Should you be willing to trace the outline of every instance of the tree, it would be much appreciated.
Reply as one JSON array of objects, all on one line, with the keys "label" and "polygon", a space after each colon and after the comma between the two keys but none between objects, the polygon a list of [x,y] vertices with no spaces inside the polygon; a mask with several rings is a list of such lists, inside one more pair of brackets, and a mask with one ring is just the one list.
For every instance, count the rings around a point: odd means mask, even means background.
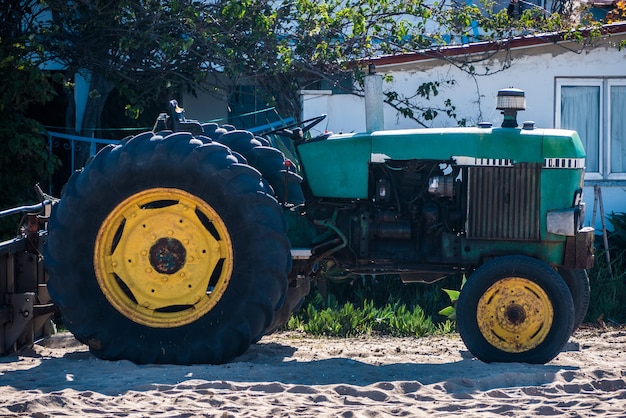
[{"label": "tree", "polygon": [[111,92],[115,87],[128,99],[127,113],[135,117],[141,112],[146,102],[177,92],[182,84],[192,84],[205,82],[207,74],[211,72],[207,65],[207,57],[213,54],[214,47],[205,35],[212,31],[210,19],[205,17],[208,6],[205,2],[186,1],[122,0],[115,1],[93,0],[80,0],[69,2],[61,0],[47,0],[53,18],[49,21],[49,36],[45,39],[47,49],[54,57],[65,65],[69,75],[77,73],[90,80],[91,84],[83,127],[100,128],[100,115]]},{"label": "tree", "polygon": [[[506,9],[497,12],[489,5],[456,5],[445,1],[428,4],[421,0],[392,1],[388,0],[222,0],[210,1],[188,0],[78,0],[74,1],[46,0],[53,16],[47,48],[73,72],[81,71],[90,76],[93,82],[83,126],[95,127],[110,92],[115,86],[128,100],[127,110],[136,117],[150,100],[163,100],[185,89],[209,92],[219,97],[230,97],[238,84],[250,83],[265,95],[266,102],[277,107],[282,114],[296,116],[300,114],[299,90],[323,82],[337,88],[356,89],[365,73],[358,63],[370,56],[417,51],[433,45],[445,46],[448,38],[474,40],[503,39],[517,34],[541,31],[562,31],[573,23],[556,13],[550,14],[537,7],[518,13],[507,13]],[[402,95],[390,91],[387,101],[406,117],[423,122],[443,111],[454,117],[454,105],[447,102],[443,109],[429,108],[428,98],[439,93],[437,82],[428,80],[413,93]],[[469,61],[455,63],[471,73],[473,64]],[[479,37],[474,36],[474,27],[481,27]]]},{"label": "tree", "polygon": [[[362,94],[362,82],[368,57],[416,52],[428,48],[433,49],[433,54],[445,57],[443,50],[449,43],[479,41],[503,40],[502,49],[507,49],[506,39],[521,34],[561,31],[572,28],[576,22],[569,16],[548,13],[539,7],[528,8],[513,14],[506,9],[496,10],[493,3],[487,0],[474,4],[455,2],[425,2],[421,0],[399,1],[357,0],[300,0],[293,2],[283,2],[276,8],[274,29],[277,51],[270,51],[270,55],[261,55],[263,62],[277,62],[268,72],[254,73],[254,67],[247,70],[266,91],[281,91],[281,86],[294,86],[289,91],[293,93],[288,99],[295,114],[299,114],[299,98],[296,93],[311,83],[323,80],[337,88],[342,88],[340,81],[347,78],[352,82],[347,85],[349,93]],[[411,92],[386,91],[386,102],[393,107],[403,116],[425,126],[442,111],[456,120],[456,110],[451,100],[443,100],[443,107],[435,108],[429,98],[439,95],[443,84],[454,84],[454,80],[426,80]],[[451,63],[474,75],[474,60],[487,60],[490,56],[478,57],[465,57]],[[239,56],[236,62],[246,62],[246,56]],[[264,38],[257,38],[257,44],[265,45]],[[246,9],[240,14],[254,13],[253,9]],[[465,120],[458,120],[459,125]],[[283,105],[281,109],[290,108]]]},{"label": "tree", "polygon": [[[0,4],[0,19],[3,23],[0,27],[0,78],[2,82],[0,93],[0,209],[33,202],[36,198],[34,187],[35,183],[46,182],[59,162],[48,152],[43,127],[36,121],[25,116],[28,106],[45,102],[51,98],[54,92],[49,79],[40,68],[46,59],[42,46],[38,41],[39,28],[37,24],[38,8],[38,0],[17,2],[9,1]],[[17,222],[14,218],[0,220],[0,238],[14,235]]]}]

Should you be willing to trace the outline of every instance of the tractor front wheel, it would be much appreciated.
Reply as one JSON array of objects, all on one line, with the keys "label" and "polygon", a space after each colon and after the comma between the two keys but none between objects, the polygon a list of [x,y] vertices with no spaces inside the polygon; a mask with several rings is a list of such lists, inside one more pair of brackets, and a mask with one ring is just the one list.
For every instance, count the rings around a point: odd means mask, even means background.
[{"label": "tractor front wheel", "polygon": [[574,306],[570,292],[565,282],[555,270],[541,261],[526,256],[506,256],[489,261],[479,268],[469,277],[460,294],[457,306],[457,324],[461,337],[471,353],[481,360],[487,362],[519,362],[543,364],[554,358],[563,348],[570,336],[574,322]]}]

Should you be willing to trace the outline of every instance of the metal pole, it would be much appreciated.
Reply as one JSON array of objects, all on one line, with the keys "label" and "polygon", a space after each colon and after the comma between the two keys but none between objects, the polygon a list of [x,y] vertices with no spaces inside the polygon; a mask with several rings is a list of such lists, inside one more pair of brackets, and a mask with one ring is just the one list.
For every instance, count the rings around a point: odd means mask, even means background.
[{"label": "metal pole", "polygon": [[605,255],[609,272],[612,279],[613,277],[613,273],[611,264],[611,260],[609,250],[607,231],[605,220],[603,203],[601,191],[600,187],[597,188],[598,196],[600,213],[600,217],[602,225],[603,237],[603,242],[605,250]]},{"label": "metal pole", "polygon": [[365,96],[366,128],[366,132],[372,132],[384,129],[384,116],[383,79],[382,75],[376,74],[374,65],[371,63],[369,70],[369,74],[365,76],[364,83]]},{"label": "metal pole", "polygon": [[[52,134],[48,133],[49,151],[49,158],[51,158],[53,154],[52,150],[53,146]],[[48,177],[48,194],[52,195],[52,175],[51,173]]]},{"label": "metal pole", "polygon": [[70,139],[71,155],[71,172],[72,174],[75,170],[75,142],[73,138]]}]

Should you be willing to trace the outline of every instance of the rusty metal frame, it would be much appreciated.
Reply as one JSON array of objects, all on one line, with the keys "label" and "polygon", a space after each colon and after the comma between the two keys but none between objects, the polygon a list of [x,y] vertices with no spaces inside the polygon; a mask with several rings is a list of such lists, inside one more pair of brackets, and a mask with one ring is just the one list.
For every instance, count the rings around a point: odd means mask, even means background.
[{"label": "rusty metal frame", "polygon": [[47,237],[46,218],[30,211],[44,210],[51,204],[49,200],[37,205],[14,208],[2,212],[3,216],[24,212],[30,212],[22,219],[26,222],[21,229],[18,237],[0,243],[0,355],[11,353],[25,347],[31,346],[38,340],[50,335],[54,327],[51,321],[55,308],[47,291],[47,273],[44,265],[44,261],[40,251]]}]

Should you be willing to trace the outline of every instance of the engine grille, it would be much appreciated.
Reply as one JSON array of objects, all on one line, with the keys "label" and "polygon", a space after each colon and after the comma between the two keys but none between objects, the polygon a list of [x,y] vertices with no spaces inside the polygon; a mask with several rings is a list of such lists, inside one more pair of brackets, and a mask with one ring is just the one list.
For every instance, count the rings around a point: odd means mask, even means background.
[{"label": "engine grille", "polygon": [[533,240],[538,240],[540,236],[540,186],[541,164],[522,163],[511,167],[473,167],[468,170],[469,183],[468,196],[468,219],[467,236],[471,239]]}]

